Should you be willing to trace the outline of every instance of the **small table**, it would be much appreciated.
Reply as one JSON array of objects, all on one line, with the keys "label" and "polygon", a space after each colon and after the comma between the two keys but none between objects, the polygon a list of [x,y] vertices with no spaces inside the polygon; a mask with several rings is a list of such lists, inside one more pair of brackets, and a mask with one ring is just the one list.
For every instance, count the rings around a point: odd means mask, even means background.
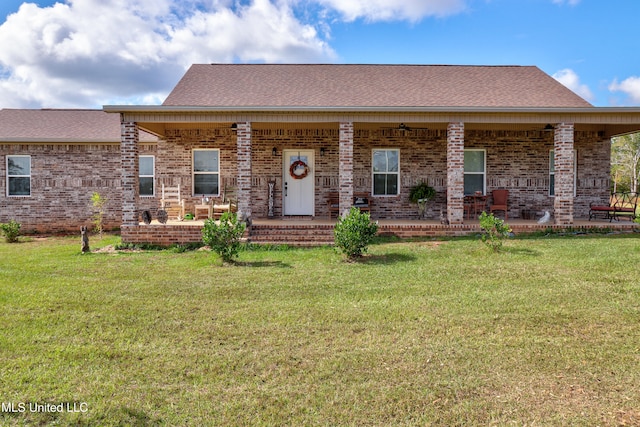
[{"label": "small table", "polygon": [[476,218],[478,214],[484,211],[486,207],[487,196],[482,194],[464,195],[464,209],[467,213],[467,218],[471,220],[471,217]]},{"label": "small table", "polygon": [[211,218],[212,216],[212,205],[210,204],[201,204],[197,205],[194,205],[194,219],[197,220],[199,219],[199,212],[206,211],[206,218]]}]

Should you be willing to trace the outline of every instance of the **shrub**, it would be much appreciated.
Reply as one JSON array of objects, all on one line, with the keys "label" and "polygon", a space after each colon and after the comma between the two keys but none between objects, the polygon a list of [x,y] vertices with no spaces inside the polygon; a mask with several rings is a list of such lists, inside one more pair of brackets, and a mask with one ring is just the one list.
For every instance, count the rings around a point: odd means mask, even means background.
[{"label": "shrub", "polygon": [[366,251],[368,246],[378,230],[378,224],[370,221],[370,213],[361,212],[357,207],[352,207],[347,215],[339,218],[334,230],[335,242],[336,247],[342,251],[349,259],[354,259],[360,257]]},{"label": "shrub", "polygon": [[508,237],[511,232],[509,225],[505,223],[505,221],[495,217],[493,214],[487,214],[486,212],[482,212],[479,218],[480,226],[483,232],[482,237],[482,241],[495,252],[499,252],[503,244],[503,240]]},{"label": "shrub", "polygon": [[222,258],[224,262],[232,262],[235,257],[237,257],[240,247],[240,240],[246,228],[244,222],[239,222],[235,213],[225,212],[217,223],[212,219],[207,219],[202,230],[203,242],[207,245]]},{"label": "shrub", "polygon": [[411,203],[418,203],[419,200],[429,201],[434,199],[436,195],[436,192],[434,188],[430,186],[425,182],[420,182],[422,183],[416,185],[410,189],[409,195],[409,199]]},{"label": "shrub", "polygon": [[21,224],[13,219],[8,223],[4,223],[0,224],[0,232],[4,235],[6,242],[11,243],[18,242],[18,238],[20,233]]},{"label": "shrub", "polygon": [[107,198],[103,197],[100,193],[94,192],[91,197],[92,204],[94,208],[93,221],[94,227],[94,231],[98,233],[101,238],[104,228],[104,223],[105,207],[107,202]]}]

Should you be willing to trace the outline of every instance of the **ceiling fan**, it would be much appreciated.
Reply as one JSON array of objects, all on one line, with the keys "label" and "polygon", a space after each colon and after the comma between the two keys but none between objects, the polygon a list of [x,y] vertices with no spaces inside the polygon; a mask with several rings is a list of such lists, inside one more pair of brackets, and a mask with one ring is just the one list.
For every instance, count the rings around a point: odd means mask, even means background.
[{"label": "ceiling fan", "polygon": [[411,127],[405,124],[405,123],[401,123],[396,127],[384,127],[381,129],[398,130],[405,131],[422,130],[426,130],[429,128],[423,127]]},{"label": "ceiling fan", "polygon": [[551,124],[547,124],[544,126],[540,126],[542,125],[537,126],[533,126],[529,129],[531,130],[538,131],[543,131],[547,132],[554,131],[556,127]]}]

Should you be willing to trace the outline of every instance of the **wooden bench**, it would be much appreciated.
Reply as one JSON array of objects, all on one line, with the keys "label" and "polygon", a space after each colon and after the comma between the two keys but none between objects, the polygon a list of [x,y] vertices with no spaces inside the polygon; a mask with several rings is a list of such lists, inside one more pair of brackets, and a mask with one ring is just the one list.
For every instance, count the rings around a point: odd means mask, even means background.
[{"label": "wooden bench", "polygon": [[[362,211],[366,212],[370,212],[371,208],[371,202],[372,200],[369,193],[365,192],[355,192],[353,196],[353,201],[352,206],[357,207]],[[333,218],[333,215],[339,216],[340,212],[340,208],[339,203],[340,200],[338,192],[331,192],[328,196],[327,201],[330,218]]]},{"label": "wooden bench", "polygon": [[610,221],[614,220],[618,220],[622,217],[628,217],[633,221],[637,216],[638,194],[629,192],[616,192],[611,195],[608,203],[590,203],[589,220],[600,216]]}]

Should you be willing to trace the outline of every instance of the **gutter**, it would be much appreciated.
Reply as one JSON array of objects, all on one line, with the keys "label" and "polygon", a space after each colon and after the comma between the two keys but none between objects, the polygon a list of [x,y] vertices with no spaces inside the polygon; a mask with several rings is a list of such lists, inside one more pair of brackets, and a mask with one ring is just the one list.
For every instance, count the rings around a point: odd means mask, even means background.
[{"label": "gutter", "polygon": [[293,112],[310,113],[467,113],[475,113],[484,114],[489,113],[534,114],[640,114],[640,107],[483,107],[401,106],[276,106],[154,106],[106,105],[102,109],[108,113],[210,113],[214,112],[237,113],[258,112],[279,113]]}]

